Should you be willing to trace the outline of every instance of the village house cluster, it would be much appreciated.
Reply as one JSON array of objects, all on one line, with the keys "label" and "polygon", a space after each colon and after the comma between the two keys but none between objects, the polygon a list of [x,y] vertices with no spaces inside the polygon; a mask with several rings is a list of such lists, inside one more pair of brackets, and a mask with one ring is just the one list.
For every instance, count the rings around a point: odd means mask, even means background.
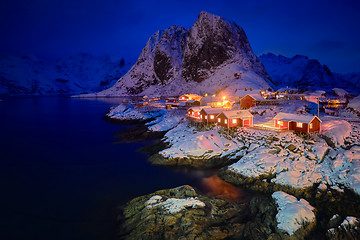
[{"label": "village house cluster", "polygon": [[[339,89],[330,95],[326,95],[325,91],[302,92],[295,89],[285,88],[275,91],[246,89],[243,91],[237,91],[237,96],[226,96],[221,94],[215,95],[205,94],[202,96],[195,94],[185,94],[178,97],[169,97],[165,98],[150,96],[144,96],[141,100],[136,102],[136,107],[157,107],[171,109],[180,109],[187,110],[186,116],[191,124],[202,126],[217,126],[223,128],[230,129],[238,127],[248,127],[276,131],[288,131],[288,130],[306,133],[320,132],[322,122],[319,117],[319,112],[323,112],[326,114],[334,114],[335,105],[344,104],[348,102],[347,95],[337,93],[345,90]],[[294,104],[299,103],[316,114],[300,114],[280,112],[268,122],[262,123],[254,123],[254,117],[251,113],[254,106],[267,106],[272,107],[278,105]],[[129,99],[125,99],[125,103],[130,103],[134,101]]]},{"label": "village house cluster", "polygon": [[[229,129],[237,127],[247,127],[270,130],[277,131],[285,131],[289,130],[306,133],[319,132],[321,131],[321,121],[319,117],[315,115],[307,114],[279,113],[269,122],[261,124],[254,124],[253,120],[254,116],[250,113],[249,109],[255,106],[264,105],[274,105],[281,104],[283,99],[290,99],[283,97],[286,95],[265,98],[266,92],[261,92],[254,94],[247,94],[241,98],[231,97],[201,96],[193,94],[186,94],[179,97],[179,102],[184,106],[188,107],[186,116],[192,124],[209,126],[214,125],[224,128]],[[305,96],[297,94],[291,97],[292,99],[301,100],[305,100]]]}]

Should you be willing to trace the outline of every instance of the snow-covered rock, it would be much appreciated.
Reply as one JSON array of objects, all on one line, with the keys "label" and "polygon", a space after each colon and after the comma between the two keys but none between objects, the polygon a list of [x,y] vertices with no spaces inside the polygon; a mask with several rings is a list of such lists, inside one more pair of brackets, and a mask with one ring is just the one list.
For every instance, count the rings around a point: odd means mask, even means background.
[{"label": "snow-covered rock", "polygon": [[150,198],[145,204],[147,208],[151,208],[160,207],[164,208],[165,210],[166,211],[172,214],[177,213],[183,210],[187,207],[195,208],[198,207],[204,207],[205,205],[206,204],[196,198],[192,197],[187,198],[183,199],[175,198],[169,198],[164,201],[161,201],[162,197],[158,195],[155,195]]},{"label": "snow-covered rock", "polygon": [[352,109],[355,110],[360,116],[360,96],[357,96],[348,103],[347,107]]},{"label": "snow-covered rock", "polygon": [[332,91],[334,94],[335,95],[339,97],[343,97],[342,98],[350,96],[349,95],[349,93],[345,90],[341,88],[333,88]]},{"label": "snow-covered rock", "polygon": [[139,120],[144,121],[154,119],[161,116],[165,114],[165,110],[158,109],[154,108],[137,108],[131,105],[128,105],[122,104],[115,107],[111,108],[109,112],[105,115],[111,119],[122,120]]},{"label": "snow-covered rock", "polygon": [[351,130],[351,126],[347,121],[343,120],[333,120],[331,121],[324,121],[322,124],[322,133],[326,136],[330,138],[333,143],[337,146],[340,145],[344,145],[344,140],[345,138],[350,136]]},{"label": "snow-covered rock", "polygon": [[306,223],[310,223],[315,222],[315,218],[314,209],[306,200],[302,199],[298,200],[293,196],[280,191],[272,193],[272,196],[278,206],[278,212],[276,217],[278,224],[278,228],[287,232],[291,236]]},{"label": "snow-covered rock", "polygon": [[111,88],[89,96],[147,95],[152,94],[173,96],[191,92],[198,94],[209,92],[214,93],[232,86],[228,90],[251,88],[258,89],[270,87],[265,69],[251,49],[249,42],[242,28],[235,23],[226,20],[218,16],[205,12],[200,12],[197,22],[188,30],[181,27],[173,26],[153,34],[142,51],[135,65]]},{"label": "snow-covered rock", "polygon": [[208,159],[212,158],[216,156],[229,154],[231,150],[235,150],[242,146],[240,142],[232,141],[225,138],[220,135],[217,130],[214,129],[209,131],[202,132],[198,132],[192,127],[188,127],[186,123],[181,123],[176,127],[165,134],[165,142],[170,144],[172,146],[158,153],[165,158],[189,158],[189,157],[194,159],[201,158],[201,160]]}]

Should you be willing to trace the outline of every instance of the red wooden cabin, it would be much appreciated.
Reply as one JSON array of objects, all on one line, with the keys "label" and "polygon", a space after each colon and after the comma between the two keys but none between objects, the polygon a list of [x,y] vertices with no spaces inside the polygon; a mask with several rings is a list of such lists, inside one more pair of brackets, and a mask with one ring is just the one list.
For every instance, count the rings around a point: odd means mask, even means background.
[{"label": "red wooden cabin", "polygon": [[279,113],[273,118],[274,122],[274,127],[281,129],[293,130],[295,131],[307,133],[314,132],[320,132],[321,128],[321,122],[320,118],[314,115],[308,115],[310,114],[302,115],[287,113]]},{"label": "red wooden cabin", "polygon": [[210,108],[210,106],[207,108],[203,108],[200,112],[200,118],[204,121],[202,122],[212,123],[216,123],[217,121],[217,120],[216,116],[222,112],[224,110],[221,108]]},{"label": "red wooden cabin", "polygon": [[224,111],[217,116],[217,124],[223,127],[231,128],[232,127],[244,127],[251,126],[253,123],[253,115],[247,110],[235,110],[231,111]]},{"label": "red wooden cabin", "polygon": [[240,101],[240,107],[244,109],[247,109],[256,106],[256,101],[259,100],[264,99],[258,94],[247,94],[247,95],[241,98]]},{"label": "red wooden cabin", "polygon": [[205,120],[201,118],[200,113],[203,109],[210,108],[207,106],[199,106],[195,107],[192,107],[187,110],[187,112],[186,117],[191,120],[196,121],[206,122],[207,121],[203,121]]}]

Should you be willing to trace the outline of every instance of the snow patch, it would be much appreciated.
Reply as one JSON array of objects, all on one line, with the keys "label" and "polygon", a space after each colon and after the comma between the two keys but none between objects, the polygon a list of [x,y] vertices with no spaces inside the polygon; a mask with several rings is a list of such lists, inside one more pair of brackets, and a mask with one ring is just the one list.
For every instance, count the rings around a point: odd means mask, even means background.
[{"label": "snow patch", "polygon": [[323,134],[330,138],[336,146],[337,145],[344,145],[344,140],[345,138],[350,136],[351,130],[351,126],[347,121],[343,120],[333,120],[331,121],[324,121],[322,125]]},{"label": "snow patch", "polygon": [[309,223],[315,221],[314,207],[311,206],[306,200],[302,199],[298,200],[293,196],[285,193],[281,191],[277,191],[272,194],[272,196],[278,206],[278,212],[276,217],[278,224],[278,228],[283,230],[287,232],[291,236],[297,230],[301,228],[304,223]]},{"label": "snow patch", "polygon": [[194,198],[192,197],[184,199],[173,198],[169,198],[165,201],[161,201],[162,197],[158,195],[154,195],[156,196],[152,196],[149,200],[145,202],[146,208],[150,209],[152,208],[161,207],[167,211],[169,213],[174,214],[179,212],[183,210],[188,207],[194,208],[201,207],[205,207],[205,203],[199,200],[198,201],[196,197]]}]

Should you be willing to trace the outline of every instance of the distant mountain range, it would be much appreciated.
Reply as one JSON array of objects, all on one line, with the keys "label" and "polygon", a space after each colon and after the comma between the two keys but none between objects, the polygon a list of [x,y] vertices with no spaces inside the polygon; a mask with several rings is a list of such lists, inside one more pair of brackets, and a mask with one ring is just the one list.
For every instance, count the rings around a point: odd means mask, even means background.
[{"label": "distant mountain range", "polygon": [[16,56],[12,55],[0,56],[0,94],[19,95],[44,95],[75,94],[92,92],[102,90],[111,86],[130,69],[131,64],[125,62],[124,58],[106,56],[96,57],[92,55],[83,53],[59,59],[53,62],[47,62],[31,56]]},{"label": "distant mountain range", "polygon": [[288,87],[297,88],[302,88],[312,90],[316,90],[321,89],[327,91],[331,91],[332,88],[342,88],[353,94],[360,94],[360,73],[344,74],[334,73],[325,65],[320,64],[318,60],[308,58],[308,57],[299,55],[289,58],[281,55],[277,55],[270,53],[259,56],[260,60],[264,65],[273,82],[276,84],[276,88]]},{"label": "distant mountain range", "polygon": [[290,58],[270,53],[262,55],[258,58],[253,52],[244,30],[235,23],[206,12],[201,12],[191,29],[175,26],[154,33],[149,39],[136,62],[133,66],[120,57],[112,57],[106,56],[96,57],[89,54],[79,54],[59,59],[54,62],[45,62],[34,57],[24,56],[0,56],[0,94],[30,94],[47,95],[91,93],[83,96],[109,96],[152,95],[174,96],[186,93],[202,94],[207,93],[243,94],[245,89],[278,89],[283,87],[302,88],[312,90],[320,89],[329,91],[333,88],[342,88],[355,95],[360,93],[360,73],[344,74],[333,73],[328,67],[319,63],[319,61],[298,55]]}]

